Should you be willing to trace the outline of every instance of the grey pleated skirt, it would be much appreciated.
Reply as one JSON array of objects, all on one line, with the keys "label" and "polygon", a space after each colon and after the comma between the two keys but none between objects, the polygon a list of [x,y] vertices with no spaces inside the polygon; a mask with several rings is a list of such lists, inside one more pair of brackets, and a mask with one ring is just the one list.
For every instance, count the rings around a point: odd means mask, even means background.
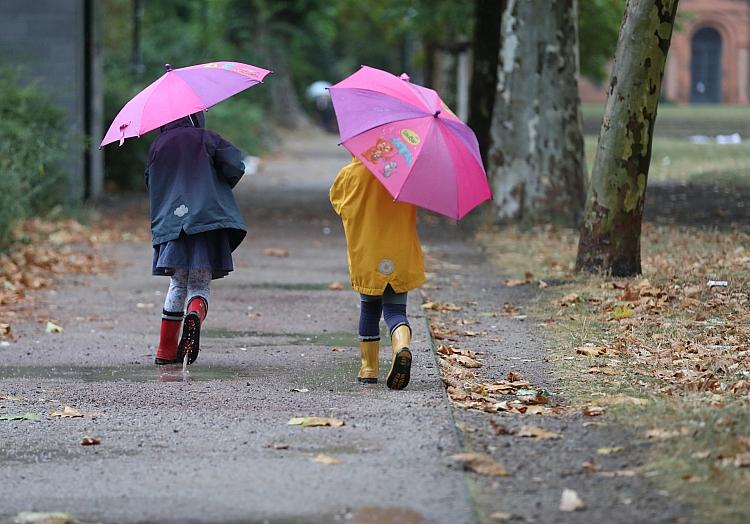
[{"label": "grey pleated skirt", "polygon": [[183,232],[178,239],[168,241],[154,246],[152,266],[152,274],[156,276],[173,276],[176,269],[210,269],[212,273],[212,279],[222,278],[230,273],[233,269],[232,251],[229,234],[226,229],[219,229],[191,235],[187,235]]}]

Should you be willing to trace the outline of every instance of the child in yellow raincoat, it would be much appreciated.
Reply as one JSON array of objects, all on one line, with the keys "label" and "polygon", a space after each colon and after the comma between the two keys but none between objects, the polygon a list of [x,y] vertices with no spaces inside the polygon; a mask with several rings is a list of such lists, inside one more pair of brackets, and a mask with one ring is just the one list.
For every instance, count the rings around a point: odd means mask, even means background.
[{"label": "child in yellow raincoat", "polygon": [[379,323],[382,315],[389,329],[392,347],[391,364],[385,381],[390,389],[403,389],[409,384],[412,355],[410,351],[411,331],[406,313],[407,292],[421,285],[425,280],[423,256],[416,228],[416,207],[412,204],[395,202],[390,194],[359,160],[354,159],[340,171],[330,190],[330,200],[335,211],[342,218],[348,249],[348,263],[352,287],[360,293],[361,304],[359,326],[361,361],[358,379],[361,383],[376,383],[379,375]]}]

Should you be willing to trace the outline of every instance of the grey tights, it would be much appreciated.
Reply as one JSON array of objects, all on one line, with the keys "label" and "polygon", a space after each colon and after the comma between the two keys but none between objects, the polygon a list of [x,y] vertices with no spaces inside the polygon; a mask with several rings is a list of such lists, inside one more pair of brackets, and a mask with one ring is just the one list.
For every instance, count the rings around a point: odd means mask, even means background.
[{"label": "grey tights", "polygon": [[208,303],[210,292],[210,284],[212,273],[211,269],[194,269],[189,271],[184,269],[177,269],[171,279],[169,288],[165,299],[164,310],[170,312],[183,312],[185,307],[186,302],[196,296],[202,296]]}]

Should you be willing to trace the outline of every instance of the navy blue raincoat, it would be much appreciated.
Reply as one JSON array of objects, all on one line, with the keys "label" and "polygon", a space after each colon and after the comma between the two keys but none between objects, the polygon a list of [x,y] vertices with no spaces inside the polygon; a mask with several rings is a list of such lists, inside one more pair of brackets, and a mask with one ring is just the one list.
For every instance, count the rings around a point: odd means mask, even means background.
[{"label": "navy blue raincoat", "polygon": [[242,177],[245,168],[241,151],[216,133],[204,128],[205,120],[203,113],[197,113],[162,126],[161,131],[150,147],[145,175],[149,191],[152,240],[154,246],[178,238],[183,230],[188,235],[219,229],[227,229],[232,251],[238,246],[246,235],[246,226],[232,193],[232,189]]}]

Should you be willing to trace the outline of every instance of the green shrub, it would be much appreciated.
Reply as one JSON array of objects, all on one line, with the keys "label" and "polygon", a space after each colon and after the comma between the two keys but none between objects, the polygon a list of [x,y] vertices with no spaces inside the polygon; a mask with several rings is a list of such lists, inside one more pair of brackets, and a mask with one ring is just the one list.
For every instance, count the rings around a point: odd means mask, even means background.
[{"label": "green shrub", "polygon": [[8,247],[12,227],[18,221],[31,216],[43,214],[53,207],[65,201],[65,183],[67,178],[61,164],[66,152],[66,141],[65,112],[45,94],[35,86],[22,84],[17,70],[0,66],[0,250]]}]

